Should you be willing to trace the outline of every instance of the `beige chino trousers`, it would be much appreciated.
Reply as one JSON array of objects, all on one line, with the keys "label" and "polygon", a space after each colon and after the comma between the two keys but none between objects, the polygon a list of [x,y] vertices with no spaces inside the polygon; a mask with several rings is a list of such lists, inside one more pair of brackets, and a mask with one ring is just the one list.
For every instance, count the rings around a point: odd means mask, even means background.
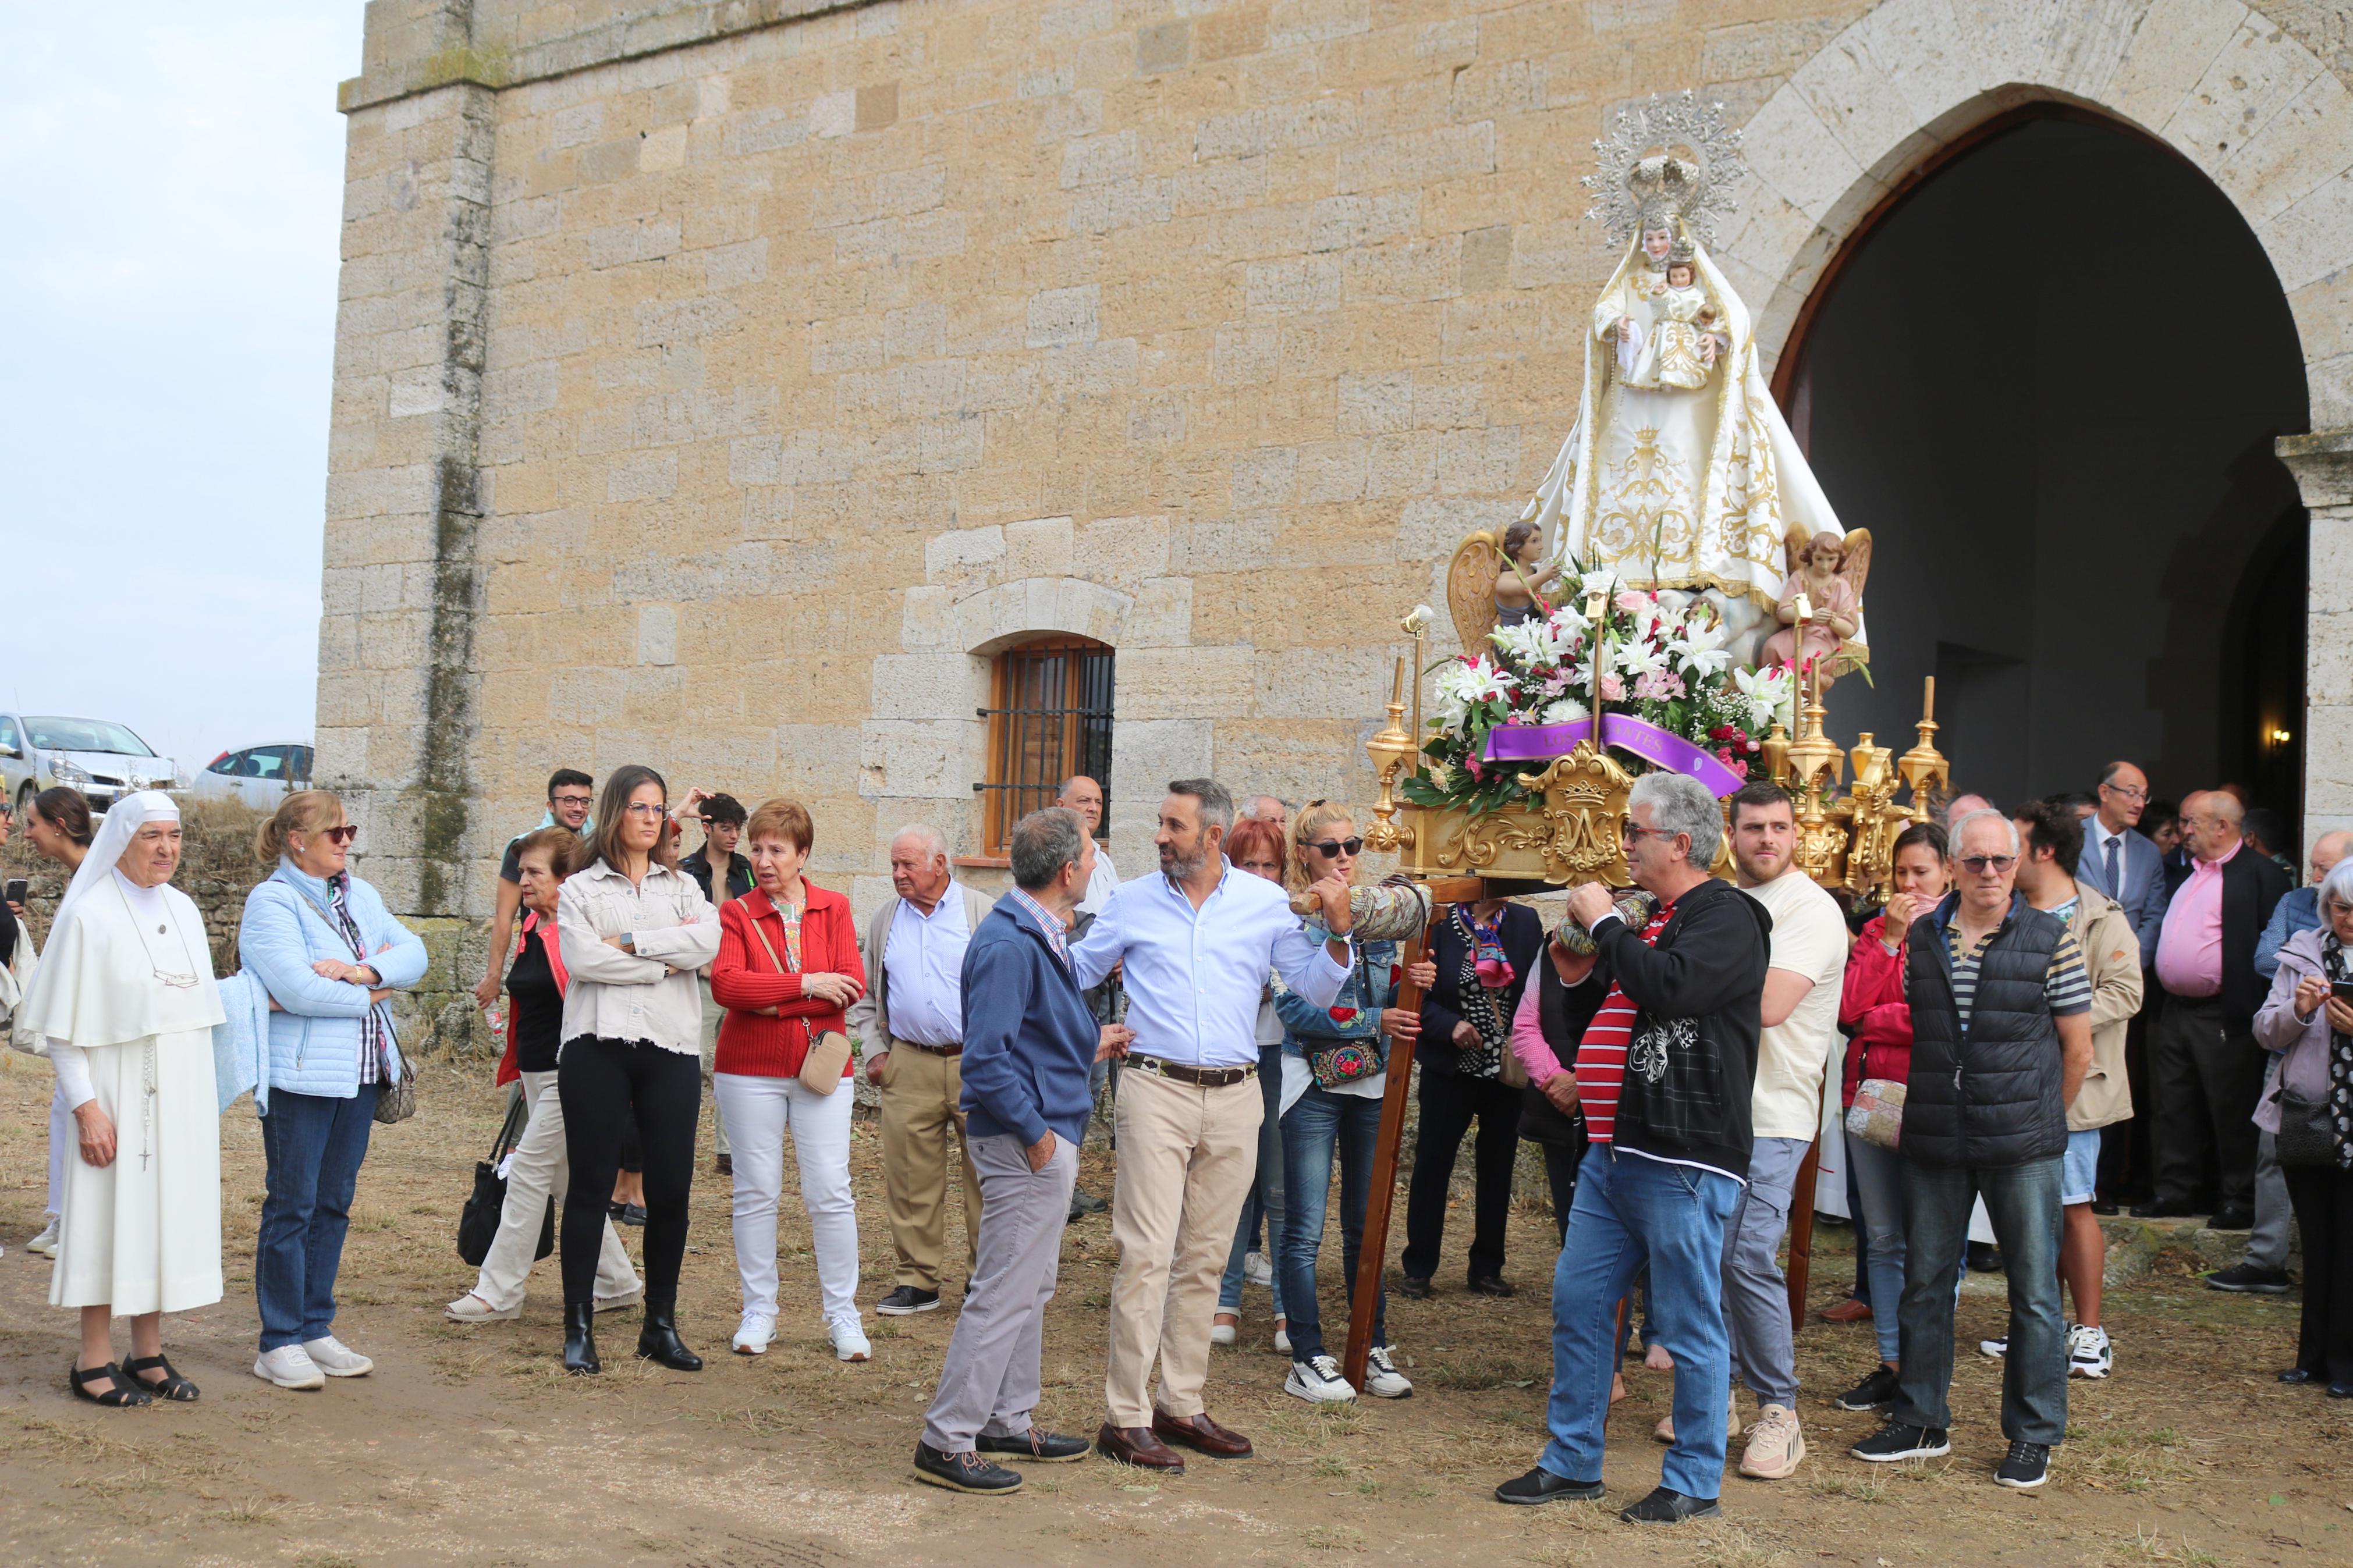
[{"label": "beige chino trousers", "polygon": [[965,1120],[960,1106],[960,1059],[894,1039],[879,1089],[887,1215],[898,1260],[895,1283],[924,1290],[939,1290],[944,1243],[949,1128],[955,1129],[964,1170],[964,1205],[970,1258],[979,1257],[980,1184],[965,1140]]},{"label": "beige chino trousers", "polygon": [[[1212,1089],[1187,1086],[1132,1067],[1123,1073],[1114,1111],[1118,1154],[1111,1224],[1119,1256],[1112,1289],[1106,1405],[1112,1426],[1149,1427],[1154,1408],[1178,1418],[1201,1414],[1216,1300],[1245,1197],[1254,1177],[1265,1099],[1254,1079]],[[1147,1389],[1155,1352],[1161,1368],[1156,1403]]]}]

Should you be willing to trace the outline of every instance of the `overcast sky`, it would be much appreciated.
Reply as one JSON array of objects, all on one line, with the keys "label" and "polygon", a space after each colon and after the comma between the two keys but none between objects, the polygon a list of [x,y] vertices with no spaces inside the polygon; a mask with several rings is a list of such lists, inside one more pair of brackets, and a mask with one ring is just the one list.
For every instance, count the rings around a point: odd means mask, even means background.
[{"label": "overcast sky", "polygon": [[206,6],[178,0],[117,0],[106,5],[0,5],[0,702],[22,710],[116,718],[192,769],[228,748],[312,736],[323,496],[344,137],[334,87],[359,69],[362,0],[243,0]]}]

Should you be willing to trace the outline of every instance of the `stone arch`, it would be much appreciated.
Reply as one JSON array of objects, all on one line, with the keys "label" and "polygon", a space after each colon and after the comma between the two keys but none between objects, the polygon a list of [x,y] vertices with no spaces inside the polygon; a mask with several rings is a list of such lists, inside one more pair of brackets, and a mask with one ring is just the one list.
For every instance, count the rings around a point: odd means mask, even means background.
[{"label": "stone arch", "polygon": [[2331,654],[2353,634],[2353,90],[2286,31],[2237,0],[2127,0],[2099,6],[2054,6],[2031,0],[1886,0],[1838,34],[1785,81],[1746,122],[1746,152],[1752,174],[1730,231],[1718,236],[1718,259],[1755,307],[1768,374],[1835,258],[1877,209],[1986,121],[2033,102],[2070,104],[2161,141],[2201,172],[2242,215],[2266,257],[2291,312],[2301,350],[2312,431],[2276,443],[2311,515],[2304,818],[2306,835],[2353,825],[2353,664]]},{"label": "stone arch", "polygon": [[1871,213],[1957,139],[2001,111],[2040,100],[2092,109],[2163,141],[2197,166],[2239,207],[2270,259],[2299,329],[2316,428],[2353,422],[2353,92],[2301,44],[2235,0],[2140,0],[2103,7],[2054,7],[2027,0],[1965,8],[1950,0],[1888,0],[1840,33],[1787,80],[1747,121],[1746,151],[1752,173],[1733,231],[1720,237],[1719,253],[1735,282],[1757,301],[1758,342],[1775,359],[1832,258]]}]

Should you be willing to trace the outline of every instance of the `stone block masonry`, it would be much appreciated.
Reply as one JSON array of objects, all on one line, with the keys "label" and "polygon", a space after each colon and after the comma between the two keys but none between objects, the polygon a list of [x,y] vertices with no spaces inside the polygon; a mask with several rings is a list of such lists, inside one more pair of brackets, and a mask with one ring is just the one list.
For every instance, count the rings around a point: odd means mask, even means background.
[{"label": "stone block masonry", "polygon": [[[429,935],[440,986],[414,1000],[446,1042],[467,1045],[497,852],[537,818],[549,770],[649,762],[686,786],[802,798],[818,824],[812,874],[866,910],[884,895],[887,837],[918,818],[978,852],[991,658],[1025,637],[1076,633],[1116,648],[1111,847],[1131,875],[1151,865],[1150,819],[1166,778],[1211,771],[1240,789],[1371,799],[1362,741],[1378,719],[1398,610],[1427,599],[1462,533],[1508,521],[1540,479],[1577,406],[1590,300],[1617,259],[1582,218],[1590,142],[1618,103],[1694,86],[1749,122],[1755,171],[1720,254],[1775,351],[1829,257],[1881,194],[1942,142],[2021,95],[2091,102],[2171,141],[2231,191],[2274,256],[2308,343],[2316,424],[2353,422],[2353,129],[2342,49],[2314,6],[2132,0],[2095,7],[1824,0],[1799,17],[1773,2],[1412,0],[373,0],[361,74],[342,86],[349,135],[319,695],[320,768],[350,795],[369,876]],[[2315,682],[2315,737],[2350,728],[2334,666]],[[2342,609],[2341,556],[2316,544],[2316,616]],[[2353,776],[2336,745],[2315,748],[2316,780]]]}]

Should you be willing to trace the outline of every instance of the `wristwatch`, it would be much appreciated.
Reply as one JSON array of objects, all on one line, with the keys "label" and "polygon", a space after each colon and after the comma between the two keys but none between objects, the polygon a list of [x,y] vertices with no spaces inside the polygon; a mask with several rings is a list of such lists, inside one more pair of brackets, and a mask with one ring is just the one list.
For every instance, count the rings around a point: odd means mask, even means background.
[{"label": "wristwatch", "polygon": [[620,934],[618,939],[620,950],[628,954],[635,955],[634,935],[630,932],[625,932]]}]

